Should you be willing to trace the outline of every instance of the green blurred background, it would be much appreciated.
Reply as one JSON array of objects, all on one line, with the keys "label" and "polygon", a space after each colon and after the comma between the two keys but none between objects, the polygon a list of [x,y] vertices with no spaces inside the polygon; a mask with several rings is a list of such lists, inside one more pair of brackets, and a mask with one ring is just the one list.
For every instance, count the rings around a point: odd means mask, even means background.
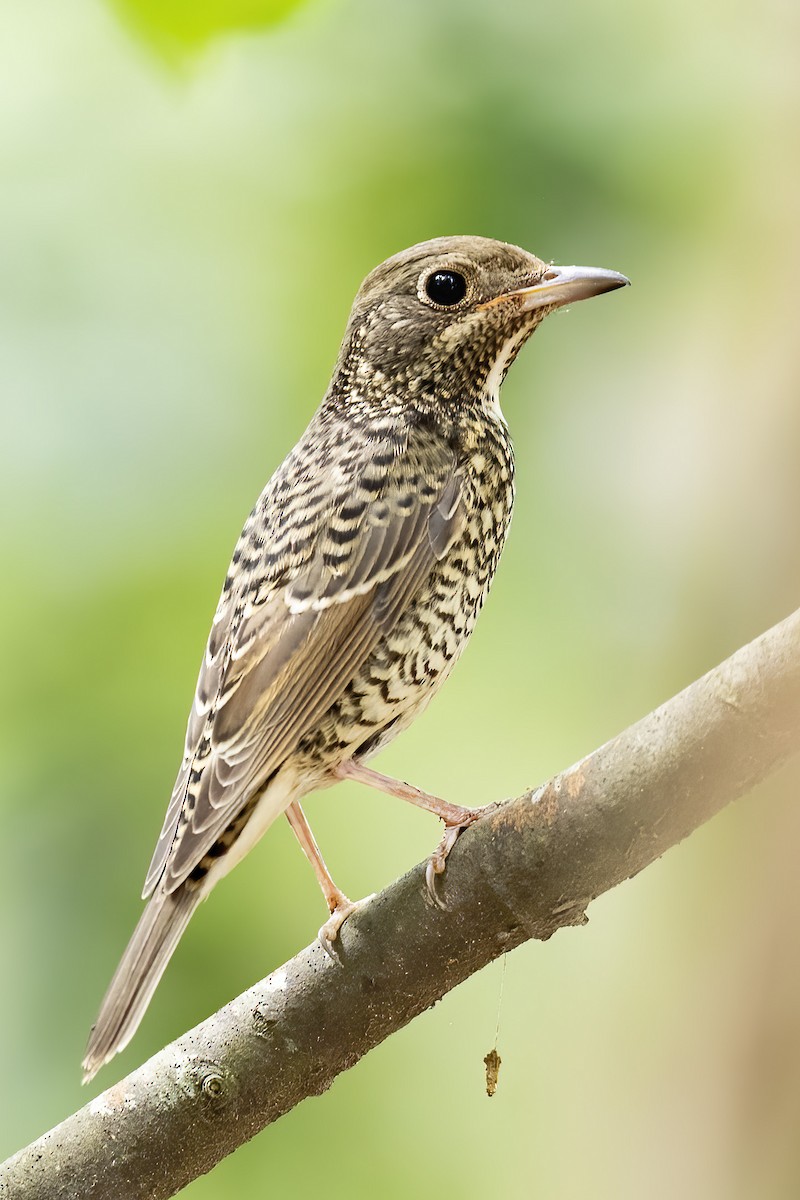
[{"label": "green blurred background", "polygon": [[[380,767],[456,801],[475,803],[513,794],[573,762],[797,606],[800,593],[797,266],[800,247],[800,8],[790,0],[510,3],[481,0],[321,0],[207,4],[21,0],[0,7],[0,320],[3,664],[0,1053],[4,1066],[0,1159],[26,1143],[311,940],[324,914],[315,881],[281,822],[192,922],[134,1043],[87,1093],[79,1087],[79,1057],[102,994],[138,914],[140,886],[174,778],[197,667],[231,549],[250,504],[314,410],[327,382],[354,290],[372,265],[412,242],[443,233],[479,233],[517,242],[550,260],[610,266],[631,276],[634,288],[550,318],[512,372],[503,394],[519,462],[518,513],[494,591],[463,664],[423,720],[380,758]],[[800,1191],[800,898],[797,887],[797,768],[730,809],[655,866],[591,906],[589,926],[521,949],[508,959],[500,1033],[500,1091],[485,1098],[482,1057],[493,1045],[501,968],[495,964],[185,1192],[192,1200],[272,1194],[590,1197],[796,1197]],[[353,896],[379,889],[425,855],[439,834],[428,816],[343,785],[307,805],[335,878]]]}]

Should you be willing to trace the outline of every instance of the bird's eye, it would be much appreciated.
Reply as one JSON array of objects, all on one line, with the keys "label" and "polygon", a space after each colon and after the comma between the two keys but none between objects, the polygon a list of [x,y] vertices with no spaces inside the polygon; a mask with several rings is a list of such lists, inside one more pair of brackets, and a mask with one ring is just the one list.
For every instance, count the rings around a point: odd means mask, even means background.
[{"label": "bird's eye", "polygon": [[426,280],[424,286],[425,295],[437,306],[448,307],[456,305],[465,297],[467,290],[467,283],[464,275],[456,270],[435,270]]}]

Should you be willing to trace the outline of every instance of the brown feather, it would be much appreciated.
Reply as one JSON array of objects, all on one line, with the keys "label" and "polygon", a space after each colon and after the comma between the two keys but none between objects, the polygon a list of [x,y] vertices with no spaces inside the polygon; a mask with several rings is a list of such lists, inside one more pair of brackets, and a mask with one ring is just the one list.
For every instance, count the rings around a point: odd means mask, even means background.
[{"label": "brown feather", "polygon": [[153,897],[145,908],[108,988],[97,1020],[90,1033],[83,1063],[85,1083],[89,1081],[105,1062],[123,1049],[135,1031],[166,966],[196,906],[202,898],[201,892],[184,888],[167,896],[160,894]]},{"label": "brown feather", "polygon": [[[447,449],[438,483],[423,498],[402,492],[402,480],[384,487],[382,495],[365,506],[342,567],[317,549],[303,570],[260,605],[244,609],[239,619],[226,612],[217,618],[201,673],[187,740],[187,752],[148,876],[146,895],[160,884],[168,893],[179,887],[248,801],[313,728],[398,615],[460,529],[459,478],[453,453]],[[212,691],[216,695],[202,727],[196,715],[199,704],[208,705]],[[189,736],[194,742],[194,753],[189,757]],[[227,642],[219,635],[227,628]]]}]

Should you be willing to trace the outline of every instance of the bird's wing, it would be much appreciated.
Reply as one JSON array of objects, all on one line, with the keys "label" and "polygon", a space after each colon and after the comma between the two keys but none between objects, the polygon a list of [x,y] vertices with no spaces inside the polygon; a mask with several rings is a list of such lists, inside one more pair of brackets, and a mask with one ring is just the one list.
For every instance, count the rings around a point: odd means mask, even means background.
[{"label": "bird's wing", "polygon": [[146,881],[145,897],[159,884],[169,893],[181,884],[266,780],[277,770],[338,697],[463,527],[462,477],[452,450],[442,443],[433,462],[419,460],[406,449],[386,470],[378,449],[356,478],[322,512],[303,566],[265,591],[252,587],[250,597],[222,599],[208,643],[187,732],[186,753]]}]

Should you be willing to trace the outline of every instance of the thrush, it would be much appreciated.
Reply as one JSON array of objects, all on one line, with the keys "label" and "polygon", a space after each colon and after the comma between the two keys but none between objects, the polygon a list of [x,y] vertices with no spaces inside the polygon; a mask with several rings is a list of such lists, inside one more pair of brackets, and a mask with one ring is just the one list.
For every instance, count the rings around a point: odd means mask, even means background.
[{"label": "thrush", "polygon": [[284,812],[319,881],[331,915],[318,936],[329,951],[354,905],[332,881],[299,803],[307,794],[343,779],[356,780],[422,807],[443,820],[445,833],[427,868],[427,887],[436,899],[436,880],[458,835],[482,811],[454,805],[374,770],[365,763],[418,717],[450,673],[472,632],[506,540],[514,498],[514,455],[497,393],[519,350],[546,314],[561,306],[623,286],[629,281],[615,271],[549,265],[518,247],[479,237],[447,237],[424,242],[390,258],[368,275],[356,296],[330,385],[308,428],[265,487],[238,540],[215,614],[188,723],[184,755],[143,891],[148,902],[105,996],[83,1060],[86,1081],[128,1043],[196,906]]}]

